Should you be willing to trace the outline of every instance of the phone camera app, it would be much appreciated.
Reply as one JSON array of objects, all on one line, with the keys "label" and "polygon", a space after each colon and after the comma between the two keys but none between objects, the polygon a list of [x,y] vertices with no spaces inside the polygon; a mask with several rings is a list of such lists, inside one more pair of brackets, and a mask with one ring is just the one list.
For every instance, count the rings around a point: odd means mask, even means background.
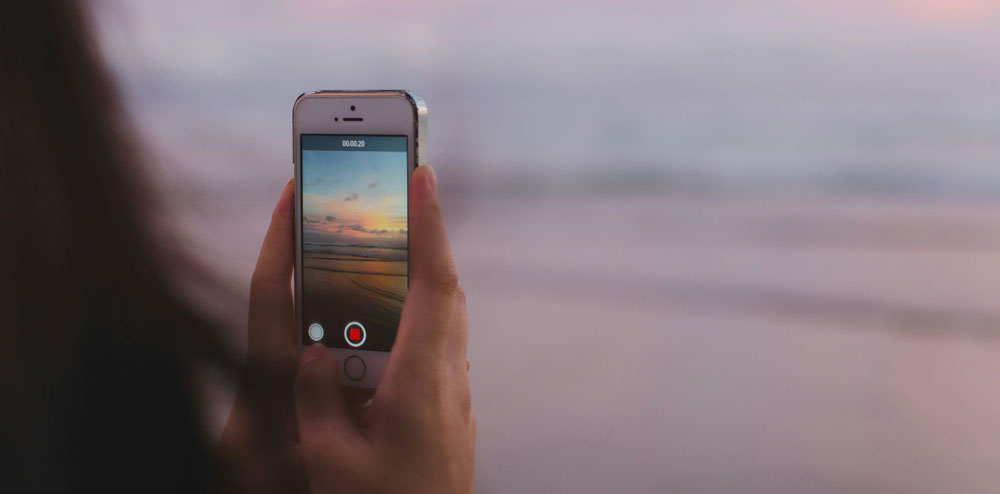
[{"label": "phone camera app", "polygon": [[358,322],[350,322],[345,328],[345,339],[350,346],[355,347],[360,347],[366,341],[366,331],[363,325]]},{"label": "phone camera app", "polygon": [[310,338],[314,341],[321,341],[323,337],[325,332],[322,326],[318,323],[314,323],[309,326],[308,330],[308,334]]}]

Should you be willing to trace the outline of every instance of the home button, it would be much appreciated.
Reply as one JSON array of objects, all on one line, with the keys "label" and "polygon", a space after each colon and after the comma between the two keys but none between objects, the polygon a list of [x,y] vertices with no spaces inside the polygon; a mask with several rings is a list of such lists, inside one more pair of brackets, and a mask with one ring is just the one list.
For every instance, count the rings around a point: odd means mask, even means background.
[{"label": "home button", "polygon": [[344,371],[346,376],[350,379],[356,381],[361,380],[366,375],[366,366],[363,360],[359,356],[353,355],[347,358],[344,363]]}]

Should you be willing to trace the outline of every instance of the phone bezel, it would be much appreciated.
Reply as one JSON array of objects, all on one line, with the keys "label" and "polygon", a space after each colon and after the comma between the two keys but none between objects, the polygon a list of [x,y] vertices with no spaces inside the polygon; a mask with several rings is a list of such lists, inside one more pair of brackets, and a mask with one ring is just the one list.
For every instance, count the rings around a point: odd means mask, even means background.
[{"label": "phone bezel", "polygon": [[[301,309],[302,281],[302,223],[301,198],[302,194],[300,148],[302,134],[354,135],[394,135],[407,137],[408,183],[416,166],[426,163],[426,107],[420,98],[407,91],[397,90],[378,90],[374,91],[319,91],[301,94],[293,104],[293,160],[295,179],[295,253],[294,286],[296,337],[302,346],[307,346],[302,341],[303,322]],[[343,386],[367,388],[376,388],[391,352],[329,347],[341,366],[349,356],[358,356],[364,361],[366,369],[365,377],[356,381],[347,378],[343,369],[340,369],[340,381]],[[344,121],[344,116],[364,118],[362,122]],[[349,108],[353,105],[357,107],[354,111]]]}]

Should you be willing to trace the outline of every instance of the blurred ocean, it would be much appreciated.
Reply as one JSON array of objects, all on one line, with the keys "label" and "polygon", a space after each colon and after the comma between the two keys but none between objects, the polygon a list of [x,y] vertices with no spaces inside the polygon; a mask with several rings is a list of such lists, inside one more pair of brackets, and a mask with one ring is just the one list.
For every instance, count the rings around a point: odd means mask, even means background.
[{"label": "blurred ocean", "polygon": [[[480,492],[994,492],[1000,483],[1000,254],[1000,5],[982,0],[885,0],[826,2],[782,0],[421,2],[183,1],[100,1],[103,40],[187,244],[243,296],[272,205],[284,180],[291,175],[291,104],[300,92],[325,88],[410,88],[424,96],[430,107],[431,160],[439,174],[445,213],[462,282],[469,295],[473,396],[479,424],[477,479]],[[245,297],[228,306],[235,342],[244,339]]]}]

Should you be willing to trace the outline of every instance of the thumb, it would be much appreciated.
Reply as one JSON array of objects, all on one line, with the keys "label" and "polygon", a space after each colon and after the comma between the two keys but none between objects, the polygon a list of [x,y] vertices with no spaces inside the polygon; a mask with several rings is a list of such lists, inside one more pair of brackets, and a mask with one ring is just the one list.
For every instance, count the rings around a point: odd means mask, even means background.
[{"label": "thumb", "polygon": [[291,373],[295,368],[295,360],[299,352],[297,343],[299,338],[292,324],[294,311],[291,285],[294,251],[294,182],[291,178],[284,186],[273,212],[271,222],[262,245],[251,283],[248,325],[248,358],[272,365],[277,365]]},{"label": "thumb", "polygon": [[350,468],[348,464],[355,460],[362,444],[362,437],[352,421],[339,388],[338,365],[332,353],[323,344],[315,344],[302,353],[300,367],[294,383],[294,402],[304,463],[311,482],[320,481],[332,471]]}]

